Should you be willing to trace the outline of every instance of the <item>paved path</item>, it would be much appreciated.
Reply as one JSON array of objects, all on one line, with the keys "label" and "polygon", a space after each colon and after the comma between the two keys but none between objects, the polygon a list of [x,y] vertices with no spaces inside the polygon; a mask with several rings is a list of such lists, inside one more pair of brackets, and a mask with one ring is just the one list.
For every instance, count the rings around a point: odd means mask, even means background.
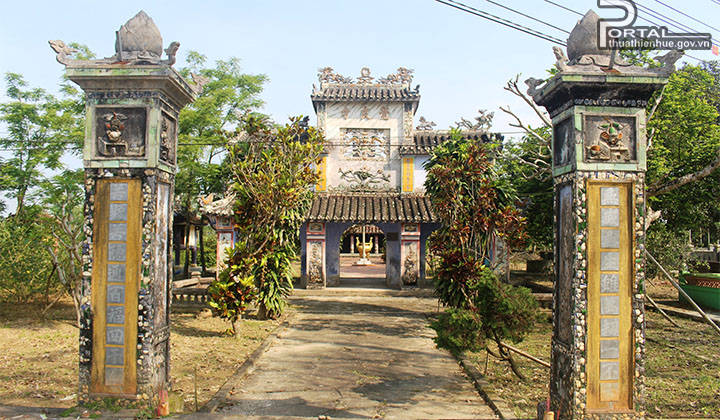
[{"label": "paved path", "polygon": [[436,311],[437,304],[435,299],[409,297],[349,296],[325,296],[319,294],[295,296],[291,302],[297,313],[287,328],[279,334],[278,340],[260,357],[254,369],[228,396],[227,405],[208,417],[228,417],[248,419],[317,419],[326,416],[332,419],[486,419],[496,418],[477,393],[456,362],[447,352],[436,349],[432,339],[434,332],[427,327],[426,313]]}]

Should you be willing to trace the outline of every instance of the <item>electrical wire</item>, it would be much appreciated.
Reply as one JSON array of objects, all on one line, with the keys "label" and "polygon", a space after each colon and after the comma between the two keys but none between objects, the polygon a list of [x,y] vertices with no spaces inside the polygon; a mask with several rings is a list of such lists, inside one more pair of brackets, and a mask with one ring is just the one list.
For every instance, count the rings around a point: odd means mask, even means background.
[{"label": "electrical wire", "polygon": [[[577,11],[562,5],[550,0],[543,0],[546,2],[565,10],[576,14],[581,16],[585,16]],[[695,60],[699,62],[703,62],[704,60],[689,54],[685,53],[684,56]],[[657,26],[662,26],[655,22],[649,20],[639,15],[638,18]]]},{"label": "electrical wire", "polygon": [[583,16],[585,16],[581,13],[569,8],[550,0],[544,0],[544,1],[553,5],[560,8],[573,13],[582,17]]},{"label": "electrical wire", "polygon": [[570,32],[562,28],[549,23],[542,20],[526,14],[504,5],[496,2],[492,0],[485,0],[487,2],[510,11],[527,18],[555,29],[565,33],[569,34]]},{"label": "electrical wire", "polygon": [[720,31],[720,29],[716,28],[697,19],[671,6],[659,0],[654,0],[658,3],[682,15],[691,19],[696,22],[697,22],[711,29],[718,31]]},{"label": "electrical wire", "polygon": [[[43,148],[48,144],[57,146],[70,145],[75,142],[59,143],[35,142],[33,141],[24,142],[18,141],[16,142],[10,142],[16,144],[37,144],[37,147],[0,147],[0,152],[31,150],[35,150]],[[199,143],[178,143],[178,147],[199,146],[207,146],[226,147],[228,143],[197,142]],[[330,142],[326,141],[322,145],[333,147],[347,146],[347,142],[338,142],[334,141]],[[380,146],[397,147],[411,145],[415,143],[385,143]],[[507,131],[505,132],[490,132],[487,134],[525,134],[525,131]],[[81,150],[84,148],[80,146],[76,146],[72,147],[65,147],[64,150]],[[270,144],[273,142],[265,141],[253,141],[247,143],[256,144]],[[340,138],[336,138],[335,140],[340,140]],[[373,145],[368,145],[369,147]]]},{"label": "electrical wire", "polygon": [[[639,8],[653,17],[661,21],[682,31],[687,31],[691,33],[700,33],[696,30],[656,11],[640,4],[637,0],[635,3]],[[691,37],[686,34],[676,34],[676,35],[686,39],[691,39]],[[712,33],[711,36],[711,42],[712,44],[720,46],[718,43],[712,40]],[[656,23],[653,23],[658,26],[663,26]],[[649,22],[651,22],[646,19],[640,18]]]},{"label": "electrical wire", "polygon": [[561,45],[566,46],[566,42],[546,34],[502,18],[453,0],[434,0],[437,2],[491,21],[533,36],[547,41]]}]

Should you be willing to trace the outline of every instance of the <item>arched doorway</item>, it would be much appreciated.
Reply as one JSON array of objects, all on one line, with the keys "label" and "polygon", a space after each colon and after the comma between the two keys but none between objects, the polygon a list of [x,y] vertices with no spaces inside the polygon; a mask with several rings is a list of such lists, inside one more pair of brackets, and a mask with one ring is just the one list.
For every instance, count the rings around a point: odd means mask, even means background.
[{"label": "arched doorway", "polygon": [[383,230],[375,224],[365,224],[361,223],[352,225],[343,232],[340,238],[339,287],[386,287],[386,274],[387,246]]}]

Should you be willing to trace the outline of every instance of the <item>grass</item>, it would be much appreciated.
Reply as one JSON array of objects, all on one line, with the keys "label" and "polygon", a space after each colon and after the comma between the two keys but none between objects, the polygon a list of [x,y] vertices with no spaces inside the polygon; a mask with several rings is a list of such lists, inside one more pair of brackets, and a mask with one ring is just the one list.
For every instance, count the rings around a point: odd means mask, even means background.
[{"label": "grass", "polygon": [[[75,325],[75,314],[71,302],[63,301],[50,310],[44,319],[40,319],[38,306],[30,304],[24,305],[0,303],[0,401],[5,405],[64,408],[75,407],[78,382],[78,331]],[[239,323],[239,338],[235,339],[226,333],[229,324],[199,309],[174,308],[171,317],[171,363],[172,389],[184,397],[186,412],[195,409],[195,385],[197,381],[197,398],[199,407],[206,403],[277,325],[279,321],[261,321],[249,319]],[[97,407],[93,405],[91,409],[106,409],[101,401]]]},{"label": "grass", "polygon": [[[720,338],[707,324],[675,317],[681,328],[674,327],[658,313],[646,311],[646,409],[651,418],[720,418],[720,358]],[[507,364],[490,357],[486,377],[499,396],[503,397],[518,418],[535,418],[537,402],[545,401],[549,393],[549,369],[519,356],[515,356],[521,370],[527,377],[526,381],[518,380]],[[540,323],[535,331],[516,347],[549,362],[552,331],[549,311],[545,311],[544,322]],[[485,369],[486,352],[469,355],[482,373]]]},{"label": "grass", "polygon": [[224,383],[275,328],[280,321],[247,319],[238,323],[239,332],[237,340],[225,332],[230,325],[217,317],[210,317],[209,311],[185,310],[186,311],[174,310],[172,315],[171,334],[171,373],[173,380],[173,390],[182,394],[187,411],[195,411],[195,376],[197,371],[198,407],[204,405],[219,389]]},{"label": "grass", "polygon": [[[499,397],[505,400],[516,415],[521,418],[536,418],[536,406],[538,402],[546,400],[549,393],[549,386],[550,380],[548,368],[514,354],[513,356],[522,373],[526,376],[526,381],[519,380],[511,370],[508,363],[495,359],[491,356],[487,357],[487,352],[481,352],[467,355],[476,365],[481,373],[485,373],[486,378]],[[532,355],[550,363],[551,338],[552,334],[551,311],[543,309],[542,321],[537,324],[535,330],[522,342],[514,346]],[[485,368],[487,361],[487,371]]]}]

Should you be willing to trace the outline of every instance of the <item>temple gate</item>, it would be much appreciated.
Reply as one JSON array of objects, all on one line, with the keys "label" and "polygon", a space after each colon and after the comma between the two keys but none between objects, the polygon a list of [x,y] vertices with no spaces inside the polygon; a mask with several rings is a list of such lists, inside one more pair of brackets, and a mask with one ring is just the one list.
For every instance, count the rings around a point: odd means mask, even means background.
[{"label": "temple gate", "polygon": [[[317,116],[317,127],[325,135],[326,144],[321,164],[317,166],[322,180],[315,186],[316,198],[301,230],[301,267],[303,287],[316,288],[340,285],[340,243],[342,234],[353,225],[376,225],[385,236],[386,286],[391,288],[414,287],[427,284],[425,278],[426,239],[439,226],[424,192],[425,170],[423,165],[429,159],[432,149],[449,138],[449,131],[434,130],[434,124],[421,119],[418,126],[414,127],[414,117],[420,98],[418,88],[411,88],[412,70],[400,67],[396,73],[376,80],[365,67],[356,80],[335,73],[327,66],[319,71],[320,87],[313,89],[311,97]],[[465,131],[461,134],[481,142],[487,139],[482,131]]]}]

